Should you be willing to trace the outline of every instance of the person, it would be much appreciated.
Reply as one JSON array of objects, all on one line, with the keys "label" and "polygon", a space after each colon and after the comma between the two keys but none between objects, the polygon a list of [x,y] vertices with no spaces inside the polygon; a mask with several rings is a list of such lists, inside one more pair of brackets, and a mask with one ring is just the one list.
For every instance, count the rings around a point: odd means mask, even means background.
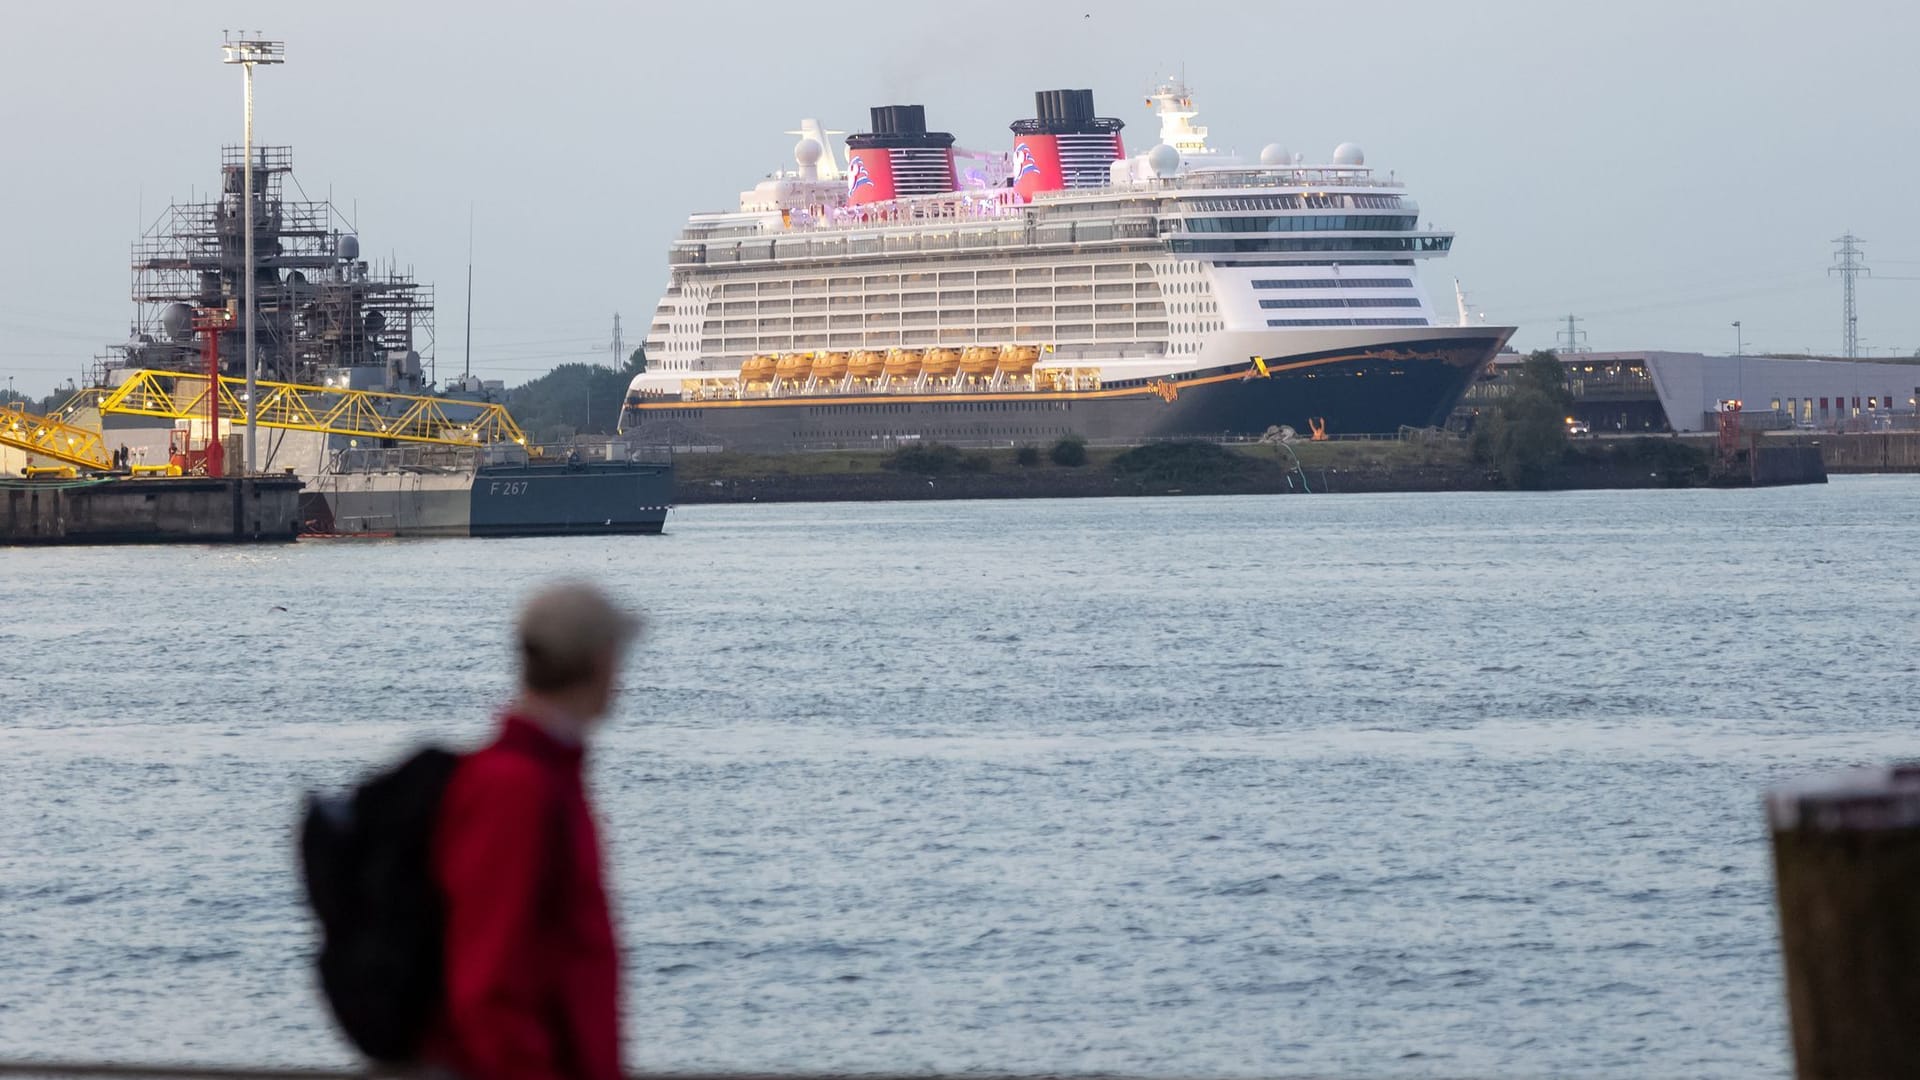
[{"label": "person", "polygon": [[613,1080],[621,1075],[618,950],[603,883],[602,856],[581,773],[588,743],[609,712],[624,652],[643,632],[643,621],[589,585],[568,583],[543,588],[526,603],[517,621],[520,691],[505,712],[493,743],[461,759],[447,783],[433,837],[433,872],[444,902],[444,1000],[441,1017],[427,1043],[427,1058],[436,1071],[469,1080]]}]

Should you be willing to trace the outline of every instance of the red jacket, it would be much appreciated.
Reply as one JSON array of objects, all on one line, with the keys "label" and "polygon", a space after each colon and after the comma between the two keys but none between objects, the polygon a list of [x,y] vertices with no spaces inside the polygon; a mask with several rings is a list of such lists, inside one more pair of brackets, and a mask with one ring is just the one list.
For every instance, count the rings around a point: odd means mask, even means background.
[{"label": "red jacket", "polygon": [[581,781],[582,749],[562,744],[525,717],[509,715],[493,743],[461,760],[445,790],[434,841],[434,872],[445,898],[446,1004],[427,1056],[468,1080],[613,1080],[621,1075],[617,949],[603,889],[599,845]]}]

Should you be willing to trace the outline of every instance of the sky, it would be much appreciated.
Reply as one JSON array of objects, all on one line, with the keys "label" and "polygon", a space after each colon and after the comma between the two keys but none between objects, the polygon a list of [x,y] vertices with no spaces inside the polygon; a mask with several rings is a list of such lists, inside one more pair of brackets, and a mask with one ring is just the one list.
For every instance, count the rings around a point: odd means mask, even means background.
[{"label": "sky", "polygon": [[1736,319],[1747,351],[1838,352],[1843,322],[1831,240],[1850,230],[1860,236],[1873,276],[1859,283],[1859,336],[1873,355],[1920,353],[1920,142],[1910,52],[1920,33],[1920,5],[1892,0],[1670,0],[1305,3],[1288,0],[801,6],[734,0],[728,3],[243,3],[71,1],[0,6],[0,206],[8,207],[0,279],[0,372],[33,394],[83,373],[91,357],[128,334],[129,246],[171,200],[185,201],[216,183],[220,146],[241,141],[241,73],[219,63],[224,28],[285,39],[287,64],[257,74],[256,142],[293,147],[295,175],[309,196],[330,195],[356,222],[365,256],[393,259],[439,289],[438,374],[460,371],[471,214],[474,372],[518,384],[564,362],[607,360],[614,313],[637,342],[666,283],[666,248],[690,212],[734,209],[740,191],[789,164],[799,119],[860,131],[869,105],[915,102],[966,148],[1004,150],[1039,88],[1092,87],[1100,113],[1123,118],[1130,151],[1145,151],[1158,131],[1142,97],[1157,76],[1183,67],[1214,145],[1252,155],[1275,141],[1318,161],[1349,139],[1406,184],[1426,220],[1458,232],[1452,255],[1423,268],[1435,309],[1451,314],[1455,276],[1488,322],[1517,325],[1516,347],[1551,347],[1571,312],[1592,349],[1734,350]]}]

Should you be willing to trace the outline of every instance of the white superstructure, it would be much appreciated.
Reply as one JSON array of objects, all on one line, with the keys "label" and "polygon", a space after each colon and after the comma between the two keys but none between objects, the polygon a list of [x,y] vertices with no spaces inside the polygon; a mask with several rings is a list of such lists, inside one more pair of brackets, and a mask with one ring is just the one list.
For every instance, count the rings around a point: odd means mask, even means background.
[{"label": "white superstructure", "polygon": [[749,358],[802,352],[1033,344],[1049,349],[1040,367],[1098,366],[1106,379],[1204,366],[1222,336],[1270,338],[1269,355],[1287,352],[1286,338],[1323,340],[1338,327],[1342,338],[1433,325],[1438,321],[1417,279],[1416,262],[1448,251],[1453,234],[1419,226],[1419,208],[1397,181],[1376,175],[1356,145],[1344,144],[1322,165],[1270,146],[1256,165],[1216,164],[1186,87],[1174,79],[1151,94],[1164,141],[1145,154],[1114,162],[1106,186],[1043,192],[1027,203],[1002,181],[989,185],[980,175],[957,191],[854,206],[816,121],[804,124],[794,167],[742,193],[738,211],[693,215],[671,252],[672,280],[647,333],[650,370],[634,383],[639,390],[678,391],[685,380],[733,379]]}]

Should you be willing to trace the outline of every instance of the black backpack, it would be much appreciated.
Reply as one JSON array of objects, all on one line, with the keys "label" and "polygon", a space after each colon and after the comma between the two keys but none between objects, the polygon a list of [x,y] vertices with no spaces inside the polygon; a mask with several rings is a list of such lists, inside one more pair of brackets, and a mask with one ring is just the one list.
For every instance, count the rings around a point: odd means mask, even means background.
[{"label": "black backpack", "polygon": [[301,828],[300,849],[307,894],[323,935],[317,961],[320,983],[336,1019],[353,1043],[373,1061],[390,1064],[414,1063],[444,998],[443,902],[432,872],[432,843],[439,805],[459,757],[444,749],[428,746],[345,794],[329,797],[309,794]]}]

